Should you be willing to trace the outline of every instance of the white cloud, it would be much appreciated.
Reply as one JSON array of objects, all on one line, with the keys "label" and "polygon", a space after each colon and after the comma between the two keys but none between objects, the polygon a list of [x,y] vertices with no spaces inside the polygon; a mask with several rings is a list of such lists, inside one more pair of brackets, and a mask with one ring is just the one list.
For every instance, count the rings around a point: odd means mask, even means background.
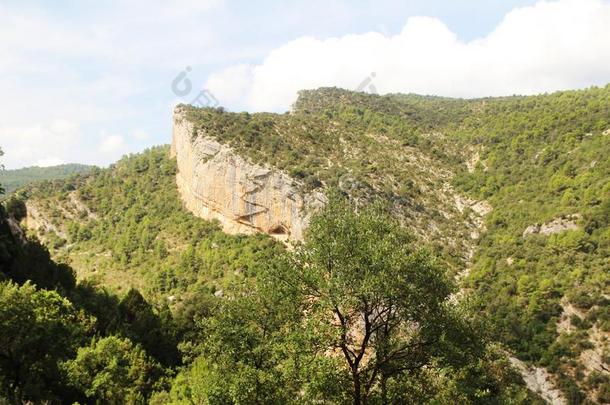
[{"label": "white cloud", "polygon": [[139,141],[143,141],[149,139],[150,137],[150,136],[146,131],[140,130],[136,130],[130,135],[134,138]]},{"label": "white cloud", "polygon": [[255,67],[245,64],[241,64],[230,67],[210,76],[206,84],[207,88],[211,89],[213,93],[222,95],[221,105],[238,105],[243,102],[243,97],[249,92],[254,80],[253,72]]},{"label": "white cloud", "polygon": [[103,63],[111,63],[115,66],[141,68],[145,63],[174,67],[184,64],[174,59],[185,55],[192,58],[192,53],[198,50],[215,39],[213,28],[199,21],[202,14],[222,5],[223,0],[116,0],[91,8],[93,15],[74,20],[67,24],[63,18],[58,19],[48,12],[54,7],[34,7],[25,5],[18,7],[0,4],[0,42],[2,46],[0,53],[0,72],[17,69],[33,72],[63,70],[62,58],[85,58]]},{"label": "white cloud", "polygon": [[552,2],[542,1],[531,7],[518,8],[507,14],[498,26],[487,36],[468,42],[463,42],[438,19],[425,17],[410,17],[399,34],[390,36],[374,32],[321,40],[307,37],[296,39],[270,52],[260,64],[233,66],[210,75],[206,85],[222,104],[252,110],[286,110],[295,99],[297,90],[325,86],[335,86],[354,89],[372,72],[376,73],[373,83],[380,93],[409,92],[464,97],[519,94],[531,94],[564,89],[606,84],[610,79],[610,2],[601,0],[562,0]]},{"label": "white cloud", "polygon": [[104,153],[112,153],[114,154],[121,151],[125,148],[125,143],[124,139],[121,135],[115,134],[108,134],[102,131],[102,140],[99,146],[100,151]]},{"label": "white cloud", "polygon": [[42,159],[35,162],[34,166],[44,167],[55,166],[67,163],[62,159],[55,157],[50,157],[48,158]]},{"label": "white cloud", "polygon": [[11,168],[35,164],[61,160],[72,155],[73,148],[82,138],[79,125],[72,121],[60,119],[44,124],[29,126],[0,126],[0,146],[5,152],[5,162],[7,167]]},{"label": "white cloud", "polygon": [[[0,90],[0,147],[5,153],[1,161],[8,167],[28,166],[53,159],[106,165],[128,151],[140,149],[154,140],[136,128],[158,123],[160,111],[167,112],[167,127],[170,126],[170,109],[159,109],[150,101],[169,96],[169,75],[184,62],[177,59],[193,58],[194,53],[203,54],[202,49],[215,39],[212,27],[202,22],[205,13],[221,5],[222,0],[115,0],[89,7],[65,6],[74,16],[62,15],[62,7],[24,2],[0,5]],[[108,126],[138,142],[130,143],[115,136],[101,140],[95,135]],[[69,117],[72,128],[62,127],[62,117]],[[161,86],[160,81],[166,78],[168,86]],[[74,128],[79,128],[77,137]]]}]

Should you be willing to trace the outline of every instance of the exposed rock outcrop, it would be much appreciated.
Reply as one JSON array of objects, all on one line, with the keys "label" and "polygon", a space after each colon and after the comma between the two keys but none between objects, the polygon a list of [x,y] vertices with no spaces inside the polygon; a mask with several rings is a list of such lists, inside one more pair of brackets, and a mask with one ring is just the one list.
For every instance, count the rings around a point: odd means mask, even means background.
[{"label": "exposed rock outcrop", "polygon": [[[586,342],[580,342],[587,347],[582,350],[571,366],[568,371],[576,380],[586,394],[591,403],[596,403],[596,399],[600,388],[583,387],[581,384],[594,374],[606,374],[610,373],[610,366],[607,361],[607,354],[610,347],[610,333],[601,329],[597,324],[594,324],[586,330]],[[571,304],[565,296],[560,303],[563,310],[556,327],[559,334],[568,335],[574,333],[578,333],[583,329],[582,324],[578,325],[572,324],[576,320],[580,320],[580,323],[585,322],[589,316],[590,311],[596,311],[600,309],[597,304],[588,309],[578,308]],[[579,374],[585,378],[577,378]]]},{"label": "exposed rock outcrop", "polygon": [[552,377],[544,368],[529,366],[520,360],[514,357],[508,357],[513,366],[521,375],[528,388],[539,395],[551,405],[563,405],[568,403],[560,390],[557,389],[552,381]]},{"label": "exposed rock outcrop", "polygon": [[[67,194],[67,199],[55,201],[53,205],[45,204],[47,206],[42,206],[34,199],[29,199],[25,202],[27,214],[25,220],[26,228],[33,230],[37,233],[39,238],[44,241],[47,239],[46,234],[50,232],[63,239],[67,239],[67,224],[66,220],[77,221],[81,223],[88,221],[99,219],[98,215],[89,208],[79,197],[77,191],[72,191]],[[57,215],[62,218],[62,221],[58,220]]]},{"label": "exposed rock outcrop", "polygon": [[65,230],[60,226],[55,225],[45,210],[42,210],[35,201],[28,199],[26,202],[27,215],[25,221],[26,228],[36,231],[41,239],[45,239],[41,236],[48,232],[52,232],[65,239],[67,236]]},{"label": "exposed rock outcrop", "polygon": [[480,163],[484,172],[488,171],[488,167],[486,163],[482,160],[480,154],[481,154],[480,150],[475,150],[470,158],[465,162],[467,169],[468,173],[474,173],[478,164]]},{"label": "exposed rock outcrop", "polygon": [[526,228],[523,233],[523,237],[532,234],[537,234],[548,235],[557,233],[569,230],[578,230],[579,228],[577,221],[582,217],[578,214],[574,214],[564,217],[556,218],[549,222],[542,224],[537,224],[531,225]]},{"label": "exposed rock outcrop", "polygon": [[584,365],[587,375],[591,372],[606,373],[610,373],[610,364],[607,362],[605,354],[608,353],[610,336],[610,333],[605,332],[595,325],[588,332],[589,341],[592,347],[583,351],[579,357],[580,362]]},{"label": "exposed rock outcrop", "polygon": [[228,146],[220,143],[203,133],[194,133],[193,125],[186,119],[182,110],[178,106],[174,112],[172,154],[176,156],[178,165],[177,182],[179,192],[187,208],[197,216],[207,219],[216,219],[221,223],[224,231],[228,233],[252,233],[258,231],[270,234],[281,239],[301,240],[312,213],[326,202],[325,196],[320,192],[303,193],[299,183],[283,172],[257,164],[237,154]]},{"label": "exposed rock outcrop", "polygon": [[471,221],[473,225],[470,229],[470,238],[474,240],[479,238],[480,234],[486,230],[485,223],[485,216],[489,214],[493,209],[491,205],[485,200],[480,200],[478,201],[459,194],[449,185],[445,185],[444,189],[449,191],[453,195],[455,206],[460,213],[464,213],[467,208],[472,212]]}]

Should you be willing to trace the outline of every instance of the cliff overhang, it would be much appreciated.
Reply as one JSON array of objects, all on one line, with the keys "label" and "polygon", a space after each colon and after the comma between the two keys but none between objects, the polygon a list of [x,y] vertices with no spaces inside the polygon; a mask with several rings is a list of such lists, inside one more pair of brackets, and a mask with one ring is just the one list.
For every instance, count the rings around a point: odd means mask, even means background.
[{"label": "cliff overhang", "polygon": [[173,138],[171,152],[177,159],[177,175],[176,179],[179,193],[187,209],[197,216],[206,219],[219,221],[225,232],[234,234],[239,233],[249,234],[257,232],[267,233],[279,239],[302,240],[310,218],[311,214],[324,205],[326,201],[324,194],[316,191],[307,193],[302,191],[303,187],[300,183],[282,171],[253,162],[249,159],[239,155],[230,147],[201,131],[197,132],[187,118],[183,107],[179,106],[174,110],[173,123]]}]

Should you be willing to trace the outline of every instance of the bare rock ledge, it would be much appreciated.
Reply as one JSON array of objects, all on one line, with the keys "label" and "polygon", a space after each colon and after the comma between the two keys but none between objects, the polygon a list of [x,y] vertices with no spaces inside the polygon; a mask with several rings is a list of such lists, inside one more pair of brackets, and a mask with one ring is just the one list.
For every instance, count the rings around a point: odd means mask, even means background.
[{"label": "bare rock ledge", "polygon": [[188,210],[199,217],[220,222],[225,232],[250,234],[257,232],[264,232],[280,239],[302,240],[304,231],[308,226],[310,215],[326,203],[326,197],[320,192],[305,193],[301,191],[301,184],[281,171],[255,163],[248,159],[239,155],[230,147],[219,142],[203,133],[194,134],[193,124],[186,119],[182,110],[177,106],[173,119],[173,139],[171,152],[177,159],[177,184],[180,195]]},{"label": "bare rock ledge", "polygon": [[576,230],[580,229],[577,221],[581,218],[580,214],[573,214],[564,217],[556,218],[549,222],[542,224],[537,224],[531,225],[526,228],[523,233],[523,238],[531,234],[536,234],[549,235],[569,230]]}]

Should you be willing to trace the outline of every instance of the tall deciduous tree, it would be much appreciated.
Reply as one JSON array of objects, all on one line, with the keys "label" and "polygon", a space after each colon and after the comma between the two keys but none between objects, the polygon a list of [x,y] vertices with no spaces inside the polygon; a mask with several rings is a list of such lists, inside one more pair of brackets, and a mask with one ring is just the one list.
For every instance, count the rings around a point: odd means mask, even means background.
[{"label": "tall deciduous tree", "polygon": [[354,206],[337,196],[332,196],[327,208],[312,220],[305,243],[294,255],[291,269],[283,275],[285,280],[298,286],[302,294],[309,331],[326,340],[333,350],[325,354],[342,357],[351,378],[353,404],[361,404],[375,396],[385,403],[389,400],[386,388],[389,380],[397,378],[407,372],[414,372],[431,363],[433,358],[457,355],[456,347],[473,343],[461,318],[453,311],[448,299],[453,289],[445,272],[426,251],[413,248],[413,239],[409,233],[379,207],[368,208],[356,214]]}]

